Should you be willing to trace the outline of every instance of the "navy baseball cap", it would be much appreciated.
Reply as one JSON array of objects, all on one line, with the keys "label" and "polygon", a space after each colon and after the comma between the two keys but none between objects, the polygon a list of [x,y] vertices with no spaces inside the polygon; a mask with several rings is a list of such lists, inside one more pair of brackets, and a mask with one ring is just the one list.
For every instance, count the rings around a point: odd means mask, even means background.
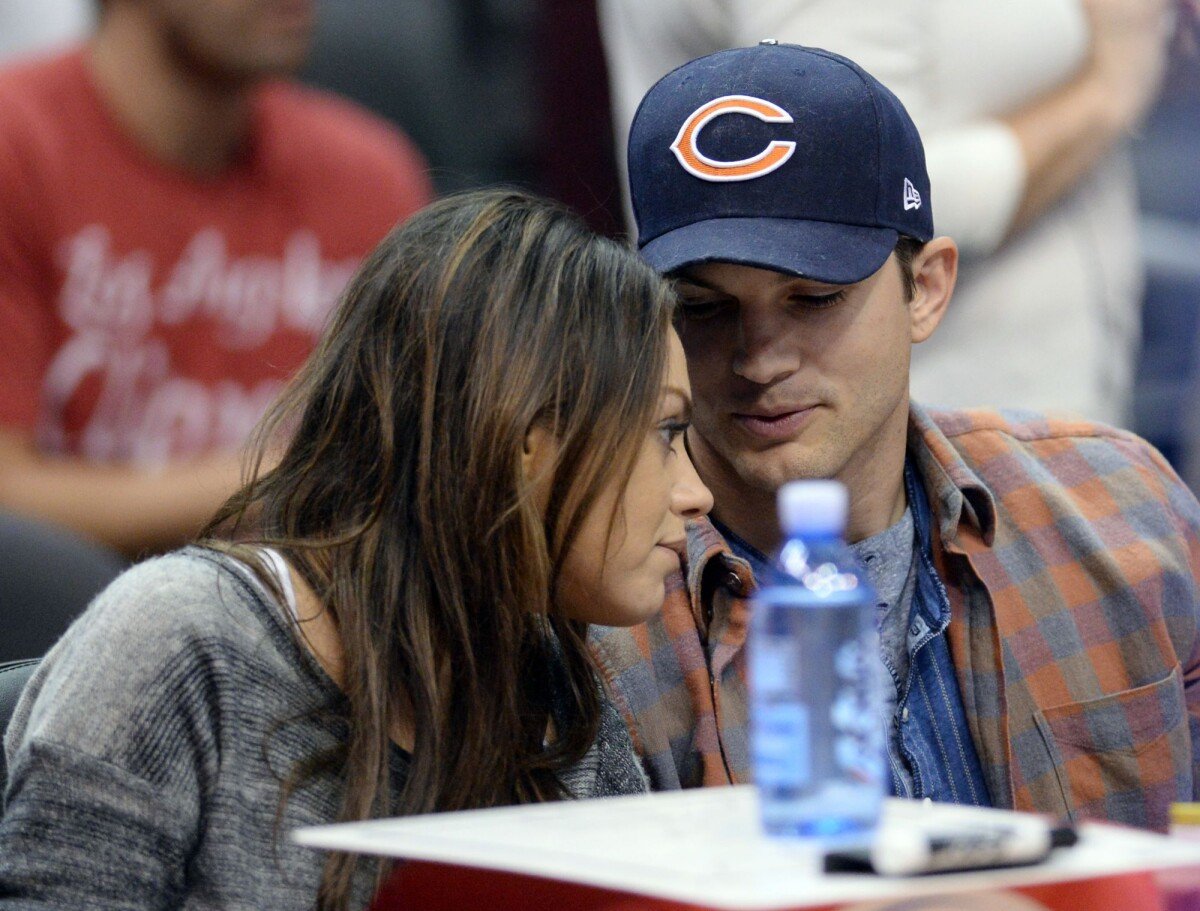
[{"label": "navy baseball cap", "polygon": [[670,72],[648,91],[633,118],[628,147],[629,180],[641,254],[662,273],[709,261],[734,262],[838,284],[858,282],[880,269],[902,234],[927,242],[933,235],[929,182],[922,143],[911,118],[895,95],[855,63],[829,51],[768,41],[757,46],[727,50],[696,59]]}]

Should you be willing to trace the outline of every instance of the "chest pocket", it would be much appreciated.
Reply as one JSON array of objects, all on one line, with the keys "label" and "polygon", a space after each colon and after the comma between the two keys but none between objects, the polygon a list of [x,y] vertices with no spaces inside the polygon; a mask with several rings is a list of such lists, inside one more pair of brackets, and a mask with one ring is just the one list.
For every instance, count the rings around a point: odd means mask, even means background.
[{"label": "chest pocket", "polygon": [[1178,664],[1164,680],[1088,701],[1060,705],[1035,712],[1034,719],[1054,763],[1065,806],[1073,821],[1092,817],[1162,830],[1167,828],[1170,802],[1191,800],[1191,742],[1180,668]]}]

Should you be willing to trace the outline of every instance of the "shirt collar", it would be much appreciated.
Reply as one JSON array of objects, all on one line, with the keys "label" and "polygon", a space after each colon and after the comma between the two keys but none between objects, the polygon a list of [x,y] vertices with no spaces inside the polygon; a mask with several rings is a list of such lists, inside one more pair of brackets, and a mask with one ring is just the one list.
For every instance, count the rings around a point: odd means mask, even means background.
[{"label": "shirt collar", "polygon": [[714,586],[722,586],[738,597],[749,597],[755,587],[753,572],[748,562],[735,555],[721,534],[706,516],[687,522],[687,541],[686,586],[694,619],[700,629],[707,632],[711,619],[712,598],[705,597],[706,590],[711,591]]},{"label": "shirt collar", "polygon": [[[964,521],[988,547],[993,543],[996,521],[996,509],[993,496],[975,472],[968,466],[930,412],[915,403],[910,403],[908,450],[928,494],[937,523],[940,541],[954,544]],[[706,615],[704,588],[718,581],[740,597],[748,596],[754,589],[753,574],[748,563],[735,555],[712,523],[705,517],[688,523],[686,582],[694,616],[701,628],[707,629],[709,619]]]},{"label": "shirt collar", "polygon": [[995,534],[996,508],[993,496],[976,473],[966,463],[931,412],[912,402],[910,406],[908,445],[910,455],[929,495],[938,526],[940,539],[948,545],[957,540],[961,523],[966,522],[986,545],[991,545]]}]

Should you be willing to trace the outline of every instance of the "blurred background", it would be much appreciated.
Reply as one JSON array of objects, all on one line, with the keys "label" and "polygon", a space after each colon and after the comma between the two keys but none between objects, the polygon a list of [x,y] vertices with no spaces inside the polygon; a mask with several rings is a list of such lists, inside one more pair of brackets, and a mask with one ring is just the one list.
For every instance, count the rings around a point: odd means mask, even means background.
[{"label": "blurred background", "polygon": [[1173,55],[1161,97],[1133,146],[1141,209],[1142,250],[1146,260],[1146,284],[1143,311],[1143,340],[1136,374],[1133,429],[1156,444],[1196,491],[1200,492],[1200,255],[1200,55],[1179,51]]},{"label": "blurred background", "polygon": [[498,182],[515,183],[557,198],[579,210],[596,229],[612,235],[623,232],[605,64],[594,1],[580,0],[322,0],[315,48],[304,76],[314,84],[347,95],[401,125],[427,155],[436,187],[444,192]]}]

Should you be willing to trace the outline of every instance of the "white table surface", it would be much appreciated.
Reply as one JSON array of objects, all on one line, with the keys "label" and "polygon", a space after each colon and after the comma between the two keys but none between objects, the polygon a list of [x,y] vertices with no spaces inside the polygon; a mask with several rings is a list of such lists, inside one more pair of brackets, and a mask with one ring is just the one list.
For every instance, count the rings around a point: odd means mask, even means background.
[{"label": "white table surface", "polygon": [[[877,899],[1011,888],[1139,871],[1200,865],[1200,843],[1114,826],[1084,823],[1076,847],[1056,850],[1048,861],[1034,866],[901,879],[862,874],[822,874],[820,856],[814,849],[765,837],[759,832],[755,790],[751,787],[706,789],[586,801],[543,804],[299,829],[291,837],[303,845],[523,873],[737,911],[771,911]],[[903,828],[997,821],[1038,824],[1036,818],[1002,811],[892,800],[885,807],[886,824]]]}]

